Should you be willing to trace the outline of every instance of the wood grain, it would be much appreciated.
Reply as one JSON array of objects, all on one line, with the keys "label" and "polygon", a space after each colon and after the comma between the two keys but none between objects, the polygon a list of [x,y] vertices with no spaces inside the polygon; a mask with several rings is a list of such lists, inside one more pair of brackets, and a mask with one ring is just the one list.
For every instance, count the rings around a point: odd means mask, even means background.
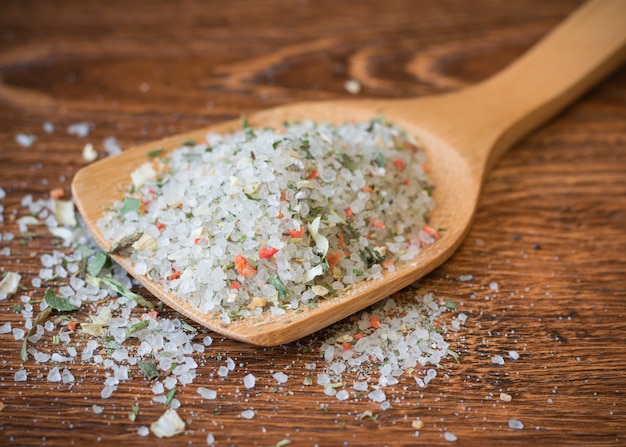
[{"label": "wood grain", "polygon": [[[458,445],[619,445],[625,444],[626,292],[626,71],[623,67],[558,118],[526,138],[502,158],[487,180],[470,235],[455,256],[420,282],[420,286],[455,300],[468,316],[466,328],[448,337],[461,355],[459,365],[448,359],[443,372],[424,390],[417,390],[409,376],[387,394],[397,397],[392,410],[382,411],[366,399],[341,401],[324,396],[319,388],[301,386],[307,362],[320,362],[316,349],[325,332],[277,348],[257,348],[219,338],[201,359],[195,384],[180,389],[181,414],[189,423],[184,437],[161,440],[136,436],[137,427],[155,420],[165,408],[151,402],[149,383],[136,379],[123,384],[109,401],[99,397],[105,370],[89,365],[68,365],[81,383],[72,387],[46,383],[47,366],[19,361],[19,342],[1,334],[0,441],[2,445],[70,445],[128,443],[135,445],[206,445],[206,433],[213,432],[219,445],[272,445],[289,438],[293,445],[444,445],[443,432],[455,432]],[[7,193],[1,233],[18,231],[11,215],[23,213],[20,200],[26,194],[44,198],[52,187],[68,188],[73,175],[83,164],[81,149],[89,140],[101,151],[104,137],[116,136],[124,148],[273,106],[311,99],[350,98],[342,83],[353,76],[363,84],[362,97],[377,98],[440,93],[476,83],[511,62],[579,5],[580,1],[450,1],[326,2],[181,2],[152,1],[91,3],[64,0],[56,3],[4,1],[0,7],[0,185]],[[37,238],[25,246],[17,239],[7,244],[12,254],[1,258],[1,270],[20,272],[28,285],[39,269],[38,255],[57,248],[51,238]],[[216,379],[220,353],[244,365],[226,379]],[[0,303],[0,320],[21,328],[24,320],[13,311],[14,298]],[[87,139],[66,134],[66,126],[83,120],[95,124]],[[291,377],[285,388],[273,393],[270,371],[282,371],[289,367]],[[218,388],[219,398],[208,405],[196,393],[197,385]],[[39,136],[32,148],[20,148],[13,139],[20,132]],[[254,391],[243,391],[241,379],[250,371],[259,379]],[[13,382],[13,373],[24,366],[31,373],[27,382]],[[137,423],[130,422],[126,415],[135,401],[142,407]],[[416,439],[410,423],[418,416],[426,423]],[[258,413],[252,421],[243,421],[239,412],[252,406]],[[46,119],[57,124],[55,133],[47,136],[40,127]],[[523,421],[524,430],[511,430],[506,426],[510,417]],[[357,416],[367,409],[380,415],[377,421]],[[502,367],[490,362],[494,354],[505,355]],[[516,362],[506,356],[510,348],[522,354]],[[92,413],[93,403],[106,407],[102,416]],[[513,396],[511,403],[499,400],[501,390]],[[457,281],[464,274],[474,275],[471,282]],[[493,280],[500,286],[496,294],[488,287]]]}]

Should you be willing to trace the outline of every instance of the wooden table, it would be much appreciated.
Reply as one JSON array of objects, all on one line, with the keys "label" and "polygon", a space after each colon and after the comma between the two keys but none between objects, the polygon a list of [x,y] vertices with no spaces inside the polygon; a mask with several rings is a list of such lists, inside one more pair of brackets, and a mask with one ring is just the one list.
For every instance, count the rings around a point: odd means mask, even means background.
[{"label": "wooden table", "polygon": [[[79,382],[72,386],[46,382],[48,366],[19,360],[20,343],[9,334],[0,335],[0,445],[155,445],[206,445],[207,433],[213,433],[217,445],[274,445],[286,439],[293,445],[448,445],[442,434],[454,432],[458,445],[625,445],[626,436],[626,208],[626,67],[621,68],[552,122],[529,136],[506,154],[487,181],[472,231],[453,259],[421,281],[420,286],[459,303],[459,310],[469,315],[465,327],[446,336],[461,355],[458,364],[448,357],[439,376],[422,391],[409,376],[391,391],[393,408],[385,411],[366,398],[341,401],[324,395],[320,387],[302,385],[306,362],[323,363],[317,351],[324,332],[286,346],[263,349],[217,338],[199,365],[197,381],[179,389],[180,415],[188,422],[185,434],[169,439],[137,436],[137,428],[158,419],[166,407],[151,403],[150,383],[138,377],[123,384],[109,400],[100,399],[104,369],[78,362],[68,366]],[[402,97],[452,91],[482,80],[515,59],[577,6],[580,1],[420,1],[350,2],[308,1],[172,2],[163,0],[88,2],[83,1],[31,2],[4,0],[0,7],[0,186],[7,192],[0,233],[18,232],[14,217],[23,215],[22,197],[46,198],[52,188],[68,188],[73,174],[85,163],[80,153],[89,141],[103,154],[102,139],[114,135],[124,148],[268,107],[302,100],[350,97],[343,84],[350,78],[360,81],[362,97]],[[19,238],[0,242],[11,253],[0,257],[0,270],[20,272],[30,292],[40,299],[43,291],[30,286],[40,267],[39,255],[57,248],[49,235],[23,245]],[[0,302],[0,322],[23,328],[24,319],[13,308],[18,296]],[[241,365],[226,379],[217,380],[218,356],[232,356]],[[269,371],[289,371],[291,381],[275,393]],[[78,122],[93,123],[87,138],[68,134],[65,127]],[[209,405],[197,395],[197,386],[216,387],[220,396]],[[244,375],[251,372],[259,379],[255,390],[245,392],[240,384]],[[14,140],[19,132],[39,137],[30,148],[20,147]],[[27,382],[14,382],[14,373],[22,367],[31,373]],[[126,416],[135,402],[142,408],[135,423]],[[256,417],[248,421],[239,416],[245,408],[255,408]],[[425,423],[417,438],[411,423],[418,417]],[[524,422],[522,431],[508,428],[510,418]],[[45,120],[56,124],[52,135],[42,131]],[[516,362],[506,355],[512,348],[521,354]],[[504,365],[492,364],[493,355],[503,355]],[[104,406],[102,415],[92,412],[93,404]],[[512,396],[510,403],[500,399],[501,391]],[[472,275],[472,281],[459,282],[460,275]],[[359,417],[369,409],[377,418]],[[488,285],[497,282],[497,294]]]}]

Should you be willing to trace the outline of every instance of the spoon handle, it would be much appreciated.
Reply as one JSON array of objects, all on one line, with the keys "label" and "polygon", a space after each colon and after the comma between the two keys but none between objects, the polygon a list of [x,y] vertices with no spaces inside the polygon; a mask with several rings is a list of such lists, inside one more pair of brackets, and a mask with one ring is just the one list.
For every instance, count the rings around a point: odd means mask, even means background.
[{"label": "spoon handle", "polygon": [[436,124],[444,138],[460,151],[479,178],[483,177],[492,165],[512,144],[556,114],[621,64],[626,58],[626,0],[591,0],[580,7],[526,53],[508,67],[485,81],[467,89],[449,94],[434,100],[428,110],[437,109]]}]

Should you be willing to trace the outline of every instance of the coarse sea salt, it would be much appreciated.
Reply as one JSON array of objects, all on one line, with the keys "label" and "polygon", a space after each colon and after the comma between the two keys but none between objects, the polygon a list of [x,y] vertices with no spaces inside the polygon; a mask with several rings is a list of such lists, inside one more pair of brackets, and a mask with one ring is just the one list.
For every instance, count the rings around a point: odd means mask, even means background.
[{"label": "coarse sea salt", "polygon": [[425,157],[418,143],[403,130],[380,119],[337,126],[315,122],[293,123],[278,131],[245,127],[242,131],[224,135],[209,134],[203,142],[191,142],[167,155],[155,154],[131,175],[134,192],[118,203],[98,223],[106,238],[114,242],[114,250],[128,253],[132,262],[152,280],[156,281],[203,313],[221,311],[224,324],[230,321],[230,315],[253,316],[265,311],[278,315],[285,313],[283,303],[294,309],[368,279],[381,278],[384,268],[415,258],[422,245],[434,242],[438,234],[426,225],[427,213],[435,207],[430,192],[432,187],[424,169]]}]

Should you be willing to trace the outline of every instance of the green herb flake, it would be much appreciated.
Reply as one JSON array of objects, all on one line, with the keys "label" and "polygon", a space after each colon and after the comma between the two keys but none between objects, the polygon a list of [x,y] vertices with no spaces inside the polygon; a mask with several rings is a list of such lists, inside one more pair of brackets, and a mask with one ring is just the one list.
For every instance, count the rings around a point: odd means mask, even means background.
[{"label": "green herb flake", "polygon": [[98,276],[106,264],[109,259],[108,255],[100,250],[94,257],[87,266],[87,271],[90,275],[94,276]]},{"label": "green herb flake", "polygon": [[165,404],[168,406],[170,406],[177,392],[176,388],[172,388],[167,394]]},{"label": "green herb flake", "polygon": [[21,313],[24,309],[22,305],[18,304],[14,304],[13,307],[14,312],[19,313]]},{"label": "green herb flake", "polygon": [[127,331],[125,335],[125,339],[136,333],[148,327],[150,323],[150,320],[144,320],[139,322],[132,325]]},{"label": "green herb flake", "polygon": [[197,144],[195,140],[191,139],[187,139],[180,142],[181,145],[184,146],[194,146]]},{"label": "green herb flake", "polygon": [[44,294],[44,300],[49,307],[53,309],[61,312],[68,311],[73,311],[79,308],[71,304],[69,298],[61,296],[56,294],[52,289],[48,288]]},{"label": "green herb flake", "polygon": [[87,282],[92,283],[98,285],[102,283],[113,290],[121,295],[134,301],[138,304],[142,306],[146,307],[150,309],[154,309],[154,305],[148,301],[142,296],[133,292],[123,285],[121,282],[109,275],[97,278],[90,276],[87,278]]},{"label": "green herb flake", "polygon": [[286,287],[281,280],[277,275],[271,275],[268,279],[268,283],[274,287],[277,290],[279,299],[284,299],[288,296],[288,291]]},{"label": "green herb flake", "polygon": [[280,440],[282,441],[277,442],[275,447],[284,447],[291,444],[291,440],[287,439]]},{"label": "green herb flake", "polygon": [[378,151],[376,151],[374,155],[373,161],[377,166],[382,168],[386,167],[386,161],[382,152]]},{"label": "green herb flake", "polygon": [[188,332],[193,333],[199,332],[198,331],[196,328],[185,322],[185,323],[182,324],[182,328]]},{"label": "green herb flake", "polygon": [[136,404],[135,404],[131,407],[131,411],[128,413],[128,417],[131,422],[134,422],[139,412],[139,406]]},{"label": "green herb flake", "polygon": [[129,197],[124,198],[124,199],[122,207],[119,214],[123,215],[130,212],[138,212],[140,208],[140,202],[139,198]]},{"label": "green herb flake", "polygon": [[147,156],[151,158],[155,158],[160,156],[163,154],[164,150],[162,147],[159,147],[155,149],[148,152],[147,155]]},{"label": "green herb flake", "polygon": [[148,362],[138,361],[137,364],[141,371],[146,377],[148,380],[152,380],[158,377],[159,373],[155,363],[151,362]]},{"label": "green herb flake", "polygon": [[453,310],[458,308],[457,303],[451,300],[446,300],[445,303],[445,307],[446,307]]}]

